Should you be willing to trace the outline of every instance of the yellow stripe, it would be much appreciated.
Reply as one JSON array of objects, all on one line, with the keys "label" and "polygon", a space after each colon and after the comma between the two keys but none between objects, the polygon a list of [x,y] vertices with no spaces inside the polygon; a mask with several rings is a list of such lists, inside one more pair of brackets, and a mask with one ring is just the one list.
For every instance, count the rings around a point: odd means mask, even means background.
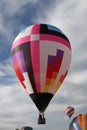
[{"label": "yellow stripe", "polygon": [[49,86],[44,86],[44,92],[48,92]]},{"label": "yellow stripe", "polygon": [[61,82],[58,82],[54,90],[53,94],[55,94],[58,89],[60,88],[61,84]]},{"label": "yellow stripe", "polygon": [[74,110],[67,115],[72,116],[74,114]]},{"label": "yellow stripe", "polygon": [[53,86],[55,81],[55,79],[51,79],[50,84],[50,86]]},{"label": "yellow stripe", "polygon": [[85,123],[85,114],[82,114],[82,130],[86,130]]}]

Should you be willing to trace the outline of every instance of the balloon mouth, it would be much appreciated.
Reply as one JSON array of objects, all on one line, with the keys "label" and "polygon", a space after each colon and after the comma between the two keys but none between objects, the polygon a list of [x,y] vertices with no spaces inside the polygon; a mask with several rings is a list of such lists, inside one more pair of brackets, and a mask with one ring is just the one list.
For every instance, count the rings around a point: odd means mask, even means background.
[{"label": "balloon mouth", "polygon": [[43,113],[46,109],[51,100],[53,96],[54,95],[50,93],[46,93],[42,92],[44,93],[33,93],[29,95],[35,104],[38,109],[40,113]]}]

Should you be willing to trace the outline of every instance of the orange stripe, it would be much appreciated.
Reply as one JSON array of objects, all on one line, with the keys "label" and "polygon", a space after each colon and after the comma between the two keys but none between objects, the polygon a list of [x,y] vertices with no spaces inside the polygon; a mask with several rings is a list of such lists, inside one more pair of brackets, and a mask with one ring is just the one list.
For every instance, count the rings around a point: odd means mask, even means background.
[{"label": "orange stripe", "polygon": [[80,115],[76,118],[78,118],[78,123],[79,121],[80,128],[82,128],[82,115]]}]

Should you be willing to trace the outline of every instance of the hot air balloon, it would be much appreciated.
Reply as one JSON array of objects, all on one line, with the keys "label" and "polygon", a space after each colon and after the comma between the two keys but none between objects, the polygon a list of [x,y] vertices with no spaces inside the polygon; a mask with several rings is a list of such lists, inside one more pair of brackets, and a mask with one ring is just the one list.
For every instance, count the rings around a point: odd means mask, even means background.
[{"label": "hot air balloon", "polygon": [[64,110],[68,117],[71,118],[75,111],[75,109],[71,106],[67,106]]},{"label": "hot air balloon", "polygon": [[30,26],[29,26],[20,32],[13,42],[12,47],[12,58],[13,66],[17,76],[19,79],[24,88],[35,104],[39,111],[39,117],[38,124],[42,124],[45,123],[44,113],[46,109],[52,98],[56,92],[60,87],[64,80],[68,72],[70,66],[71,58],[71,47],[70,43],[68,39],[61,30],[51,25],[45,24],[35,24]]},{"label": "hot air balloon", "polygon": [[74,118],[73,119],[71,123],[70,122],[69,130],[87,130],[87,113],[83,113],[85,114],[80,114],[78,115]]},{"label": "hot air balloon", "polygon": [[22,127],[21,130],[33,130],[33,128],[29,126],[24,126],[26,127]]}]

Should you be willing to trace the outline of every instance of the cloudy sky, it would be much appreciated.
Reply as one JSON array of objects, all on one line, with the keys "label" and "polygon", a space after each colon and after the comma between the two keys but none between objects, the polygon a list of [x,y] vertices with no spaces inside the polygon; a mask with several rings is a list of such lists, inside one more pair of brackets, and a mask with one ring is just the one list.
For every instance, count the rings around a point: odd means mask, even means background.
[{"label": "cloudy sky", "polygon": [[[73,117],[80,113],[87,112],[87,97],[86,99],[87,91],[87,36],[87,0],[32,0],[0,0],[0,130],[13,130],[16,128],[20,128],[27,125],[28,126],[32,126],[34,130],[49,130],[47,129],[54,130],[68,130],[68,126],[70,122],[64,112],[64,108],[68,105],[73,105],[71,106],[75,107],[76,111]],[[21,85],[16,77],[12,67],[11,54],[11,46],[13,41],[19,32],[26,27],[36,23],[46,23],[51,24],[59,28],[66,34],[69,39],[71,43],[72,49],[72,57],[71,66],[68,74],[66,78],[58,92],[57,92],[52,100],[49,105],[45,113],[46,121],[47,121],[46,125],[37,125],[38,111],[29,97],[21,86]]]}]

